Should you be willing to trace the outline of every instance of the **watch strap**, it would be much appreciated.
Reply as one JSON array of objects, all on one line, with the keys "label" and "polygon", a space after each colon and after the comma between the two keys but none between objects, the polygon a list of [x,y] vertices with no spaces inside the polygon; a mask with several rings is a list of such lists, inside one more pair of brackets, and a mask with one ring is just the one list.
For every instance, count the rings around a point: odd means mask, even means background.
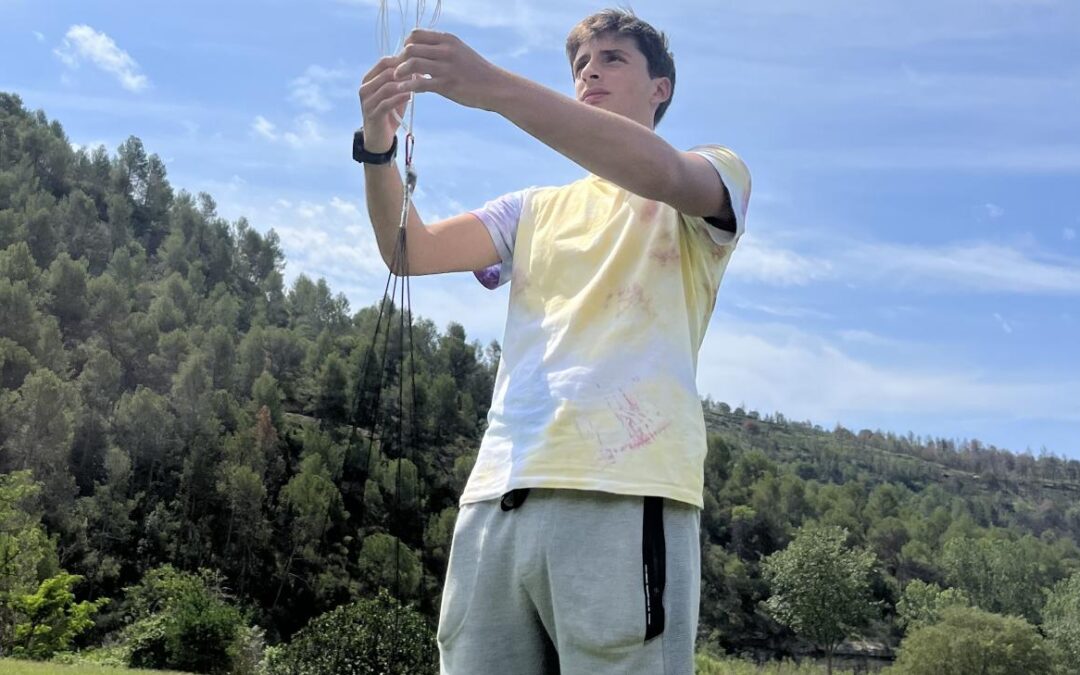
[{"label": "watch strap", "polygon": [[364,140],[363,129],[361,128],[354,133],[352,153],[354,160],[361,164],[382,165],[388,164],[393,161],[396,155],[398,143],[396,135],[389,150],[383,153],[373,153],[367,150],[364,146]]}]

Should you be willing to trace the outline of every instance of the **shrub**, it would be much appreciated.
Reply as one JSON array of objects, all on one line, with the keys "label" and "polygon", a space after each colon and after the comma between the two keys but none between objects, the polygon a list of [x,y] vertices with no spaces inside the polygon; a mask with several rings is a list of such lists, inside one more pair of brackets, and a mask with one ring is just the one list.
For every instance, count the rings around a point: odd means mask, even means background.
[{"label": "shrub", "polygon": [[20,621],[15,624],[14,637],[11,653],[16,656],[47,660],[57,652],[67,650],[72,640],[93,625],[92,615],[109,602],[108,598],[75,603],[75,596],[71,589],[83,577],[63,572],[43,581],[36,592],[17,596],[11,604]]},{"label": "shrub", "polygon": [[1073,574],[1070,578],[1059,582],[1050,592],[1044,611],[1045,622],[1043,628],[1050,640],[1056,644],[1061,652],[1064,665],[1068,671],[1073,673],[1080,672],[1080,572]]},{"label": "shrub", "polygon": [[178,571],[168,565],[148,573],[139,586],[127,589],[129,606],[138,619],[124,630],[124,640],[129,650],[129,663],[134,667],[173,669],[204,673],[225,673],[231,670],[233,657],[237,652],[236,639],[246,624],[243,612],[231,605],[222,589],[220,580],[215,574],[204,571],[197,575]]},{"label": "shrub", "polygon": [[257,627],[241,626],[237,631],[236,635],[228,650],[231,666],[230,675],[259,675],[264,672],[266,655],[265,632],[262,628]]},{"label": "shrub", "polygon": [[942,610],[940,622],[913,630],[901,644],[897,664],[889,671],[890,675],[939,675],[944,672],[953,675],[1050,675],[1055,672],[1052,654],[1047,644],[1032,625],[1021,617],[1005,617],[974,608],[950,607]]},{"label": "shrub", "polygon": [[338,608],[318,617],[298,633],[288,645],[268,651],[269,672],[275,675],[337,675],[379,673],[386,675],[418,675],[438,673],[438,654],[433,631],[424,618],[410,607],[402,606],[385,591],[381,591],[376,599],[366,599]]},{"label": "shrub", "polygon": [[970,600],[964,591],[952,588],[943,589],[935,584],[929,584],[920,580],[914,580],[908,584],[896,606],[898,623],[910,632],[922,626],[938,623],[942,610],[951,606],[971,606]]}]

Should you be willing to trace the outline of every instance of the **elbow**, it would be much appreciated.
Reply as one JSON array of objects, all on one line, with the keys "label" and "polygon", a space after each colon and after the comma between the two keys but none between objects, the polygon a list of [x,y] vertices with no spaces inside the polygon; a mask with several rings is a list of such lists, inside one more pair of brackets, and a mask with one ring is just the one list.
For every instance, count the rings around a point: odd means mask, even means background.
[{"label": "elbow", "polygon": [[381,257],[389,273],[398,276],[402,276],[404,271],[404,266],[402,262],[396,255],[392,255],[382,252]]},{"label": "elbow", "polygon": [[395,276],[402,277],[408,276],[413,277],[429,274],[429,272],[424,270],[418,262],[415,255],[409,254],[409,261],[403,260],[401,256],[397,255],[390,256],[383,254],[382,259],[388,271]]}]

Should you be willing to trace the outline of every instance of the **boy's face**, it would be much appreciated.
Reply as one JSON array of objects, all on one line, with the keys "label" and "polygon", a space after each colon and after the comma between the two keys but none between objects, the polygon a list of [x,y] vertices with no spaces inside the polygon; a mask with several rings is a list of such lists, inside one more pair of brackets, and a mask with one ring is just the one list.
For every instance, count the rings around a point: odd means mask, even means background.
[{"label": "boy's face", "polygon": [[654,78],[649,77],[647,60],[633,38],[610,35],[599,35],[580,47],[572,63],[572,69],[575,79],[575,95],[578,100],[624,116],[652,128],[656,108],[670,96],[670,81],[666,78]]}]

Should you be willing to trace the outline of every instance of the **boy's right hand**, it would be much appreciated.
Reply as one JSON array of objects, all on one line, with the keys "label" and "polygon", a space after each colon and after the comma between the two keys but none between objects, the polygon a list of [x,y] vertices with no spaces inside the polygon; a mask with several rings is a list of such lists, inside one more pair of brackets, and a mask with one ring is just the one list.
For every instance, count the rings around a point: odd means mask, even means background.
[{"label": "boy's right hand", "polygon": [[365,149],[374,153],[383,153],[390,149],[400,123],[399,118],[403,114],[409,99],[409,92],[400,92],[399,83],[394,77],[394,71],[401,61],[400,57],[388,56],[379,60],[364,78],[359,91],[363,117],[364,141]]}]

